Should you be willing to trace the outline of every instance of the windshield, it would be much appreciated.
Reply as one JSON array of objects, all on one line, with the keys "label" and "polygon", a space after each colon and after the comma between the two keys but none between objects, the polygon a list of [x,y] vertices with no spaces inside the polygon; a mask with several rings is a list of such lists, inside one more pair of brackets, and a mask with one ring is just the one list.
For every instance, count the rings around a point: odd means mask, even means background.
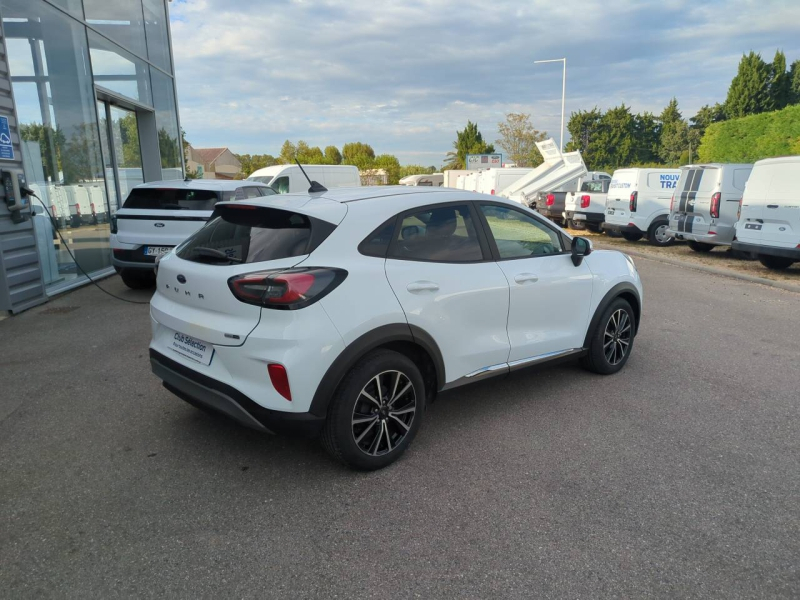
[{"label": "windshield", "polygon": [[272,181],[273,177],[271,176],[256,176],[254,177],[248,177],[248,181],[252,181],[261,183],[268,184]]},{"label": "windshield", "polygon": [[124,203],[123,208],[130,209],[190,210],[212,210],[220,198],[217,192],[208,190],[202,190],[167,188],[133,188]]}]

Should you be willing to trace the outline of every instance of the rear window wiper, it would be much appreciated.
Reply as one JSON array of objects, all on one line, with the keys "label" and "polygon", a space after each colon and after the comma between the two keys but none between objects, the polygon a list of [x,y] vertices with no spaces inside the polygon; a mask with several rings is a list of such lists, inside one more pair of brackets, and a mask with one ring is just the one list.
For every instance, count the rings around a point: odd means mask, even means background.
[{"label": "rear window wiper", "polygon": [[210,258],[214,258],[227,261],[233,263],[241,263],[244,261],[238,258],[229,256],[224,252],[217,249],[206,247],[199,247],[192,249],[192,252],[200,256]]}]

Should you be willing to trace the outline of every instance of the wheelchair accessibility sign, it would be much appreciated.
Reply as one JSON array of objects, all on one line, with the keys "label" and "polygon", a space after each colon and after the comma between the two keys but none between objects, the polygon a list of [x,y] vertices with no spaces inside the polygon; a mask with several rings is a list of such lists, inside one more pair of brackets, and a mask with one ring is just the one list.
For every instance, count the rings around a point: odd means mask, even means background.
[{"label": "wheelchair accessibility sign", "polygon": [[0,160],[14,160],[15,157],[12,142],[10,136],[10,131],[8,118],[4,116],[0,116]]}]

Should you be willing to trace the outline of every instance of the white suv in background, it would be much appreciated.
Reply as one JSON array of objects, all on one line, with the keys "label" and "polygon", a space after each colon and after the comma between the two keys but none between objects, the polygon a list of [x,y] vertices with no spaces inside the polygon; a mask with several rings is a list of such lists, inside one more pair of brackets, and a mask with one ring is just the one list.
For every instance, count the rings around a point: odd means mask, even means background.
[{"label": "white suv in background", "polygon": [[594,251],[586,238],[574,238],[527,208],[507,199],[456,190],[399,186],[334,190],[218,204],[211,221],[158,263],[156,292],[151,301],[152,338],[150,354],[153,371],[170,391],[193,405],[214,409],[258,430],[320,435],[329,453],[356,469],[376,469],[388,465],[404,452],[420,427],[426,406],[438,392],[560,358],[579,357],[586,368],[603,375],[618,372],[629,358],[641,316],[642,286],[632,259],[616,251]]},{"label": "white suv in background", "polygon": [[258,182],[230,180],[189,179],[152,182],[134,186],[122,207],[111,219],[110,245],[112,250],[112,264],[127,286],[136,289],[151,287],[156,283],[153,269],[156,259],[164,255],[203,226],[210,217],[216,204],[221,201],[251,199],[266,196],[273,196],[277,193],[266,185]]}]

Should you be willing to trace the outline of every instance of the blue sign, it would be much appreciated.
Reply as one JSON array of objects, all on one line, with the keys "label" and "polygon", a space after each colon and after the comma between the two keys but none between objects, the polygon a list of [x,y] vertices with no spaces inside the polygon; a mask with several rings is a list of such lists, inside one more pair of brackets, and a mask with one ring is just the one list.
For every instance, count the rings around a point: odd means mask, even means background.
[{"label": "blue sign", "polygon": [[10,130],[8,120],[8,118],[4,116],[0,116],[0,159],[5,160],[14,160],[14,152],[10,134]]}]

